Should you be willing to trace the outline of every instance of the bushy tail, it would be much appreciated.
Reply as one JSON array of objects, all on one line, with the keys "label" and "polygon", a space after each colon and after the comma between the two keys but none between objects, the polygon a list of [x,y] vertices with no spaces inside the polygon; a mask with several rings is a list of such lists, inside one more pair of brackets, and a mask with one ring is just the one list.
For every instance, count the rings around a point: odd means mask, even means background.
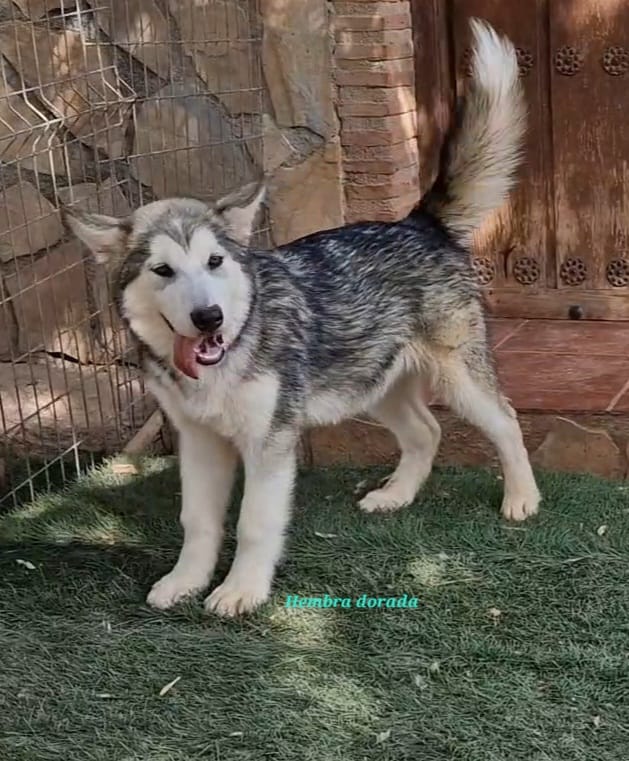
[{"label": "bushy tail", "polygon": [[526,118],[526,107],[518,76],[518,66],[514,47],[508,39],[499,37],[493,28],[484,22],[474,19],[471,23],[473,39],[472,81],[457,124],[444,145],[439,174],[434,184],[411,215],[421,210],[438,218],[457,240],[466,246],[471,242],[472,234],[490,212],[501,205],[514,183],[516,170],[520,161]]}]

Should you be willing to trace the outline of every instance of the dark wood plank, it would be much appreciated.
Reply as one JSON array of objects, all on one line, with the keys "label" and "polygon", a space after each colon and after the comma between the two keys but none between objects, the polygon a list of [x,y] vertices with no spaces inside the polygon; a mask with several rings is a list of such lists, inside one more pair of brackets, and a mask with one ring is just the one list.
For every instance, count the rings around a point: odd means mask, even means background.
[{"label": "dark wood plank", "polygon": [[497,317],[524,317],[532,319],[573,319],[580,314],[579,319],[592,320],[629,321],[629,299],[626,295],[614,294],[604,291],[555,290],[544,293],[533,293],[516,290],[503,289],[494,291],[488,291],[484,293],[489,313]]},{"label": "dark wood plank", "polygon": [[418,122],[418,140],[420,156],[420,186],[422,193],[430,187],[437,173],[441,146],[450,123],[454,102],[454,92],[450,69],[450,47],[449,42],[446,4],[441,0],[412,0],[413,35],[415,51],[416,95]]},{"label": "dark wood plank", "polygon": [[[609,261],[629,255],[629,131],[626,126],[629,109],[629,62],[621,56],[608,62],[617,75],[610,74],[604,67],[604,56],[611,46],[621,46],[629,56],[629,3],[621,0],[563,0],[550,4],[551,64],[551,84],[556,201],[558,287],[571,290],[608,289],[612,292],[624,291],[629,296],[629,287],[613,288],[607,280],[606,269]],[[561,276],[561,265],[569,258],[578,258],[585,263],[587,274],[581,285],[569,285]],[[573,277],[579,272],[572,268]]]}]

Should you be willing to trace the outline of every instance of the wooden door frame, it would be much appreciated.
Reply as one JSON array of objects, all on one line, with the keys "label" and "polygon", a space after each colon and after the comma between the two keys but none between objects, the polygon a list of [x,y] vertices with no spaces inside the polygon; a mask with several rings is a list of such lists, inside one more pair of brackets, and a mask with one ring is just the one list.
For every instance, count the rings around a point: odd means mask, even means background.
[{"label": "wooden door frame", "polygon": [[[415,85],[418,119],[418,133],[420,164],[420,191],[426,192],[434,178],[437,168],[440,146],[450,123],[456,98],[456,65],[451,23],[453,9],[451,0],[411,0],[415,57]],[[494,316],[533,319],[553,319],[629,321],[629,293],[549,287],[541,292],[533,293],[506,287],[494,288],[485,286],[483,291],[490,314]]]}]

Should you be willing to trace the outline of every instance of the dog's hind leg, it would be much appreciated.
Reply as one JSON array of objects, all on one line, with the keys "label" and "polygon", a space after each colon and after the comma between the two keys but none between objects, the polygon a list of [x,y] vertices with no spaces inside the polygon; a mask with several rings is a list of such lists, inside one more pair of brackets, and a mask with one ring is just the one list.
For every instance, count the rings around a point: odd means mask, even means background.
[{"label": "dog's hind leg", "polygon": [[392,511],[411,503],[422,485],[431,472],[432,464],[440,443],[440,426],[423,401],[421,378],[417,375],[410,375],[399,380],[368,414],[391,431],[395,436],[401,451],[400,459],[397,467],[384,486],[368,493],[359,503],[360,508],[366,512],[383,511]]},{"label": "dog's hind leg", "polygon": [[205,589],[209,584],[217,559],[223,533],[223,522],[233,483],[237,459],[236,451],[224,440],[208,429],[192,425],[179,429],[179,439],[182,503],[180,518],[184,533],[184,541],[177,563],[170,572],[154,584],[147,598],[148,605],[166,610],[181,600]]},{"label": "dog's hind leg", "polygon": [[504,496],[501,509],[504,517],[510,520],[521,521],[537,512],[540,500],[540,496],[536,483],[515,411],[499,390],[493,367],[486,346],[480,340],[452,351],[439,363],[439,392],[445,402],[458,414],[483,431],[496,448],[504,474]]}]

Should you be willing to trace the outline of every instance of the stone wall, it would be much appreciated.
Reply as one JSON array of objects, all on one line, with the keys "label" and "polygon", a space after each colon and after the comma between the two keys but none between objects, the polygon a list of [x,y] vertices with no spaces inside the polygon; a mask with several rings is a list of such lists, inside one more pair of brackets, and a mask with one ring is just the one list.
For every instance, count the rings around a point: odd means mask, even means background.
[{"label": "stone wall", "polygon": [[[585,473],[616,480],[629,480],[629,419],[628,415],[580,413],[571,413],[568,417],[552,412],[519,411],[518,416],[525,443],[534,467],[556,472]],[[312,432],[308,442],[307,463],[319,467],[334,465],[363,466],[385,465],[394,466],[399,457],[399,450],[391,433],[383,427],[371,421],[352,420],[337,426],[319,428]],[[436,466],[450,466],[499,467],[495,448],[484,435],[446,409],[437,407],[432,409],[441,426],[442,431],[441,444],[435,462]]]},{"label": "stone wall", "polygon": [[265,170],[270,174],[269,207],[271,234],[275,244],[281,244],[318,230],[342,225],[344,220],[341,149],[334,83],[330,18],[331,4],[325,0],[261,0],[261,11],[263,27],[262,66],[268,98],[264,115],[264,152]]}]

